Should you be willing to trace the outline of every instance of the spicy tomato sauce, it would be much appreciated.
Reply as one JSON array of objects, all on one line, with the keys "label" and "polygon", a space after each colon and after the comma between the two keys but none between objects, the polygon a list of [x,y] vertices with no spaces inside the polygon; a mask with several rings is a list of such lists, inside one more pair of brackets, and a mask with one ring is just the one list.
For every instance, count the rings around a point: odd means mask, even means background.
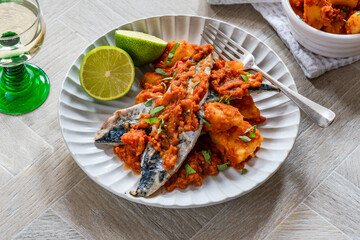
[{"label": "spicy tomato sauce", "polygon": [[140,156],[144,150],[149,140],[149,138],[146,134],[144,130],[137,130],[131,129],[130,131],[124,134],[121,138],[122,142],[126,144],[114,147],[114,153],[121,159],[131,168],[139,172],[140,172]]},{"label": "spicy tomato sauce", "polygon": [[248,94],[248,88],[260,87],[263,79],[261,72],[251,75],[247,73],[242,69],[236,69],[228,66],[225,61],[220,61],[222,60],[215,59],[215,63],[211,75],[211,87],[219,93],[219,96],[226,96],[226,97],[230,96],[234,98],[241,98]]},{"label": "spicy tomato sauce", "polygon": [[[185,189],[187,186],[192,185],[197,187],[202,185],[203,180],[206,176],[210,176],[217,175],[219,171],[217,166],[225,163],[221,158],[218,151],[216,147],[211,141],[208,135],[206,135],[199,138],[194,148],[189,155],[187,159],[177,172],[167,181],[165,185],[165,189],[170,192],[176,188]],[[204,150],[211,150],[211,157],[210,162],[205,160],[204,155],[200,152]],[[187,163],[192,168],[197,172],[193,174],[187,174],[185,167]]]},{"label": "spicy tomato sauce", "polygon": [[[114,151],[127,165],[140,172],[140,156],[148,142],[159,152],[163,160],[163,167],[168,170],[173,168],[177,159],[178,148],[176,147],[179,142],[178,136],[183,131],[193,131],[198,129],[199,125],[196,114],[200,109],[199,103],[209,87],[217,92],[219,96],[243,98],[227,102],[235,107],[230,109],[242,119],[242,112],[246,120],[252,120],[256,123],[264,120],[248,92],[248,87],[260,87],[262,80],[261,72],[249,75],[242,70],[243,64],[235,61],[227,62],[216,59],[209,80],[207,74],[196,74],[195,64],[213,51],[212,45],[199,46],[181,41],[172,62],[167,62],[169,53],[177,42],[169,42],[164,53],[154,66],[163,70],[167,75],[163,75],[155,72],[146,73],[141,83],[144,90],[140,92],[136,98],[137,103],[144,102],[156,96],[163,96],[155,100],[155,108],[163,105],[164,109],[154,115],[144,114],[144,118],[139,124],[132,126],[132,130],[123,136],[122,140],[126,145],[115,147]],[[221,137],[222,131],[231,131],[232,125],[228,130],[223,128],[223,121],[213,122],[215,128],[219,124],[219,130],[215,133],[207,133],[199,138],[194,148],[178,171],[171,177],[165,185],[166,191],[172,191],[176,188],[185,189],[188,185],[201,186],[205,176],[217,175],[219,171],[218,166],[229,162],[231,166],[240,169],[244,167],[245,162],[229,161],[229,157],[223,156],[223,149],[219,150],[211,138],[217,134]],[[217,106],[224,118],[232,121],[229,125],[235,121],[230,110],[222,103],[218,103]],[[211,161],[206,161],[201,151],[211,151]],[[148,135],[142,129],[156,125],[156,129]],[[197,172],[192,174],[187,174],[185,168],[187,164]],[[159,120],[155,123],[147,124],[144,119],[155,118]],[[192,77],[195,84],[190,87],[194,93],[189,95],[189,82]],[[209,131],[209,127],[204,127],[204,131]],[[170,85],[172,91],[166,92]],[[247,76],[247,82],[241,75]],[[162,80],[166,78],[171,80]]]}]

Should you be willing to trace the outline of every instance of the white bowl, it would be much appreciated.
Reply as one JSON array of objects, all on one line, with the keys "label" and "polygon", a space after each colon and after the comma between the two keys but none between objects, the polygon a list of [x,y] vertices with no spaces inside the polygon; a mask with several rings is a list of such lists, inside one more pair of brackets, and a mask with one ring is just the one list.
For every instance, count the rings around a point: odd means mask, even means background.
[{"label": "white bowl", "polygon": [[360,55],[360,34],[345,35],[328,33],[314,28],[302,21],[298,15],[296,15],[291,6],[289,0],[282,0],[282,5],[290,23],[290,27],[294,37],[301,45],[313,52],[322,56],[338,58],[341,57],[349,57],[353,56]]}]

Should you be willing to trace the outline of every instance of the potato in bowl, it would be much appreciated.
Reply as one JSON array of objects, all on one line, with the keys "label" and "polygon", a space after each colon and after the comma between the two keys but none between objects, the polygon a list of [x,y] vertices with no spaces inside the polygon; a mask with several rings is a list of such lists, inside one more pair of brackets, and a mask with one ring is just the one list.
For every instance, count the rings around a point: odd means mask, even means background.
[{"label": "potato in bowl", "polygon": [[282,0],[282,5],[290,23],[291,30],[295,39],[306,48],[313,52],[326,57],[347,57],[360,55],[360,5],[359,0]]}]

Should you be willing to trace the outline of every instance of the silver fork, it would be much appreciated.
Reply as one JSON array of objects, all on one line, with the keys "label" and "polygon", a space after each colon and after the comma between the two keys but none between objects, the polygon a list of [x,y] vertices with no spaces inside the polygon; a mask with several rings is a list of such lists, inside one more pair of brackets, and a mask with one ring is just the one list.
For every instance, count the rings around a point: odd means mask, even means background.
[{"label": "silver fork", "polygon": [[[272,77],[267,73],[261,70],[255,63],[255,59],[253,55],[222,32],[213,26],[210,24],[205,27],[201,35],[206,42],[213,45],[216,52],[226,61],[231,61],[229,60],[244,62],[244,69],[250,69],[258,72],[262,72],[263,76],[270,82],[277,87],[290,99],[312,119],[315,123],[321,127],[328,127],[333,121],[335,117],[335,113],[332,111],[314,102],[294,91],[289,88]],[[219,44],[222,43],[223,45]]]}]

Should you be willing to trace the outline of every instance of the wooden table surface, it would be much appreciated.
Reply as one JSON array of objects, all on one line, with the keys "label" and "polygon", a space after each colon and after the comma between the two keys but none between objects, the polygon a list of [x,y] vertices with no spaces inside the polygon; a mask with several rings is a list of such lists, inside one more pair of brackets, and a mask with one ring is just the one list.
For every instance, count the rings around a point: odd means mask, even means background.
[{"label": "wooden table surface", "polygon": [[[136,0],[40,0],[47,26],[47,35],[41,51],[31,62],[43,68],[51,79],[51,92],[44,105],[35,111],[21,116],[10,116],[0,113],[0,239],[191,239],[360,239],[360,149],[358,145],[360,138],[360,62],[327,73],[319,78],[311,80],[307,79],[289,51],[271,27],[251,5],[211,6],[204,0]],[[337,118],[330,128],[322,129],[313,124],[306,115],[302,114],[299,134],[294,147],[287,159],[278,172],[259,188],[235,200],[213,206],[194,209],[178,210],[155,208],[132,203],[105,191],[88,178],[71,157],[62,139],[57,118],[57,106],[60,89],[67,71],[75,58],[85,49],[88,44],[104,33],[124,23],[140,18],[171,13],[208,16],[234,24],[254,34],[275,50],[286,64],[293,76],[300,93],[336,112]]]}]

